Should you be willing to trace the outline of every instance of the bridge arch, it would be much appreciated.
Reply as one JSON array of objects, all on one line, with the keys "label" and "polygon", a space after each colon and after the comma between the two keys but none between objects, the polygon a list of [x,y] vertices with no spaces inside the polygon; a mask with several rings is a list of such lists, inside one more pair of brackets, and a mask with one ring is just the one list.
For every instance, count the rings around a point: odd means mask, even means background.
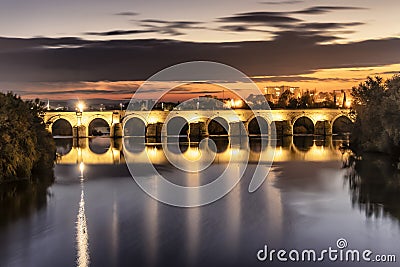
[{"label": "bridge arch", "polygon": [[354,121],[348,116],[344,114],[341,114],[337,116],[332,120],[332,134],[349,134],[351,131]]},{"label": "bridge arch", "polygon": [[90,152],[97,155],[101,155],[105,154],[109,152],[111,148],[111,140],[107,138],[94,138],[89,140],[88,139]]},{"label": "bridge arch", "polygon": [[294,135],[299,134],[314,134],[315,128],[315,121],[311,118],[303,114],[302,115],[295,117],[292,121],[292,127],[293,131],[292,131]]},{"label": "bridge arch", "polygon": [[123,147],[129,152],[133,154],[138,154],[142,153],[145,149],[145,141],[144,137],[128,137],[123,139]]},{"label": "bridge arch", "polygon": [[69,154],[70,152],[73,148],[73,139],[71,138],[61,138],[59,139],[55,139],[56,150],[56,154],[59,156],[63,156]]},{"label": "bridge arch", "polygon": [[96,117],[98,118],[93,118],[88,124],[87,128],[88,132],[88,136],[93,136],[110,135],[111,133],[111,126],[110,124],[105,118],[101,117]]},{"label": "bridge arch", "polygon": [[314,142],[314,138],[311,136],[294,136],[292,139],[291,150],[293,150],[297,156],[298,155],[299,155],[310,150],[315,145]]},{"label": "bridge arch", "polygon": [[229,135],[230,129],[229,121],[221,116],[218,115],[211,118],[207,121],[206,128],[209,135],[220,136]]},{"label": "bridge arch", "polygon": [[246,124],[246,129],[248,134],[251,135],[262,135],[260,134],[268,135],[270,132],[270,121],[266,118],[260,115],[252,115],[254,116],[250,117]]},{"label": "bridge arch", "polygon": [[147,124],[146,120],[139,116],[130,116],[125,119],[124,118],[123,127],[123,132],[124,136],[128,136],[144,137],[146,134],[146,130]]},{"label": "bridge arch", "polygon": [[[71,126],[71,130],[75,125],[76,127],[77,122],[76,117],[69,116],[65,114],[59,113],[61,114],[54,115],[44,120],[48,130],[54,135],[53,131],[53,127],[56,122],[61,120],[62,121],[66,122]],[[68,136],[68,134],[59,134],[55,133],[58,135]],[[71,135],[72,137],[72,134]]]},{"label": "bridge arch", "polygon": [[165,122],[166,124],[167,136],[182,136],[180,135],[188,136],[189,132],[189,121],[185,118],[181,116],[177,115],[179,116],[174,116],[170,118]]},{"label": "bridge arch", "polygon": [[58,118],[48,127],[52,128],[50,130],[53,136],[73,136],[73,126],[69,121],[64,118]]}]

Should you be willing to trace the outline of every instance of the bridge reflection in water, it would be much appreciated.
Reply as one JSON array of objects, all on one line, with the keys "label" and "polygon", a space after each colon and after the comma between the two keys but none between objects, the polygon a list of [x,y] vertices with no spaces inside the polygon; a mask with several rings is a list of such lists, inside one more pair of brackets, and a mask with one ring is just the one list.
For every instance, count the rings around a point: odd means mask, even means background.
[{"label": "bridge reflection in water", "polygon": [[[167,145],[163,148],[160,143],[143,143],[143,139],[133,137],[117,139],[98,137],[94,138],[88,138],[76,139],[68,138],[56,139],[57,151],[57,164],[78,164],[82,163],[92,165],[125,164],[125,157],[134,158],[137,163],[150,161],[154,164],[159,165],[163,165],[168,164],[168,160],[163,149],[168,149],[169,154],[178,154],[176,147]],[[288,136],[277,140],[277,144],[275,152],[274,162],[281,162],[297,160],[316,161],[340,160],[343,156],[343,152],[340,148],[344,145],[348,145],[349,141],[348,136]],[[241,142],[241,138],[213,138],[216,144],[217,152],[213,163],[227,163],[231,158],[232,152],[237,153],[241,151],[249,151],[249,163],[263,162],[263,156],[267,157],[267,153],[270,153],[272,149],[267,145],[263,147],[260,138],[250,138],[248,142]],[[189,142],[189,140],[184,140],[179,144],[179,148],[186,159],[191,160],[196,160],[200,157],[199,151],[198,142]]]}]

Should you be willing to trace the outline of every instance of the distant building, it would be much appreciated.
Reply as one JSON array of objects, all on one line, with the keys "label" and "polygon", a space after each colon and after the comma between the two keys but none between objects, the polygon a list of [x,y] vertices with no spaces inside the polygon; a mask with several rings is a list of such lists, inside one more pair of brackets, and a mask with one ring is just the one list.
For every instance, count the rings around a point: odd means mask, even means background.
[{"label": "distant building", "polygon": [[351,106],[352,98],[351,93],[351,89],[342,89],[340,90],[333,90],[334,100],[335,105],[338,107],[344,108],[348,108]]},{"label": "distant building", "polygon": [[275,104],[278,102],[279,98],[284,92],[288,90],[293,94],[294,94],[294,97],[297,98],[301,97],[301,92],[300,87],[290,86],[280,85],[282,86],[270,86],[264,87],[264,95],[267,101],[269,101]]}]

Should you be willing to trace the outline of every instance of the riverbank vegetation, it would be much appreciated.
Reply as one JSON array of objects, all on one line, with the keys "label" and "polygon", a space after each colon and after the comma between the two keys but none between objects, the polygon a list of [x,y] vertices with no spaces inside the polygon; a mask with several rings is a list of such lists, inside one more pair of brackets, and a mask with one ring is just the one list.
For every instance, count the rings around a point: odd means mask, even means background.
[{"label": "riverbank vegetation", "polygon": [[366,81],[361,83],[352,89],[353,103],[353,107],[357,115],[355,124],[352,131],[351,140],[352,148],[358,155],[367,152],[376,152],[388,154],[392,156],[397,160],[400,155],[400,76],[396,75],[385,81],[380,77],[368,77]]},{"label": "riverbank vegetation", "polygon": [[19,181],[25,180],[46,183],[52,182],[53,178],[52,171],[54,165],[55,149],[54,141],[50,133],[45,129],[45,125],[40,115],[43,110],[43,105],[38,100],[32,101],[24,101],[19,97],[11,93],[4,94],[0,92],[0,183]]}]

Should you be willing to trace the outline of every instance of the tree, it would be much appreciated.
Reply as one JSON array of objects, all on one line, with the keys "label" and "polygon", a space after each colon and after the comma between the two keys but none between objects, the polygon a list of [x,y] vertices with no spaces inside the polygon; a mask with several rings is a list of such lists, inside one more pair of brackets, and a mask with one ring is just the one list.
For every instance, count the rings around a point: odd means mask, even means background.
[{"label": "tree", "polygon": [[400,76],[396,75],[389,79],[385,83],[381,77],[367,77],[366,81],[361,83],[352,89],[353,102],[353,106],[357,115],[356,122],[352,134],[352,145],[355,150],[359,152],[380,152],[390,154],[397,157],[400,155]]},{"label": "tree", "polygon": [[278,107],[283,108],[289,107],[288,106],[291,100],[292,99],[294,98],[294,94],[289,91],[291,90],[285,90],[280,96],[278,102]]},{"label": "tree", "polygon": [[32,178],[34,173],[38,173],[41,168],[52,168],[54,163],[55,151],[55,145],[52,136],[46,129],[43,121],[39,115],[43,110],[43,104],[37,100],[24,102],[17,96],[11,93],[4,94],[0,92],[0,182],[7,180],[11,180],[28,179]]},{"label": "tree", "polygon": [[307,90],[301,97],[299,103],[299,107],[302,108],[309,108],[313,107],[314,103],[314,99],[310,92]]}]

